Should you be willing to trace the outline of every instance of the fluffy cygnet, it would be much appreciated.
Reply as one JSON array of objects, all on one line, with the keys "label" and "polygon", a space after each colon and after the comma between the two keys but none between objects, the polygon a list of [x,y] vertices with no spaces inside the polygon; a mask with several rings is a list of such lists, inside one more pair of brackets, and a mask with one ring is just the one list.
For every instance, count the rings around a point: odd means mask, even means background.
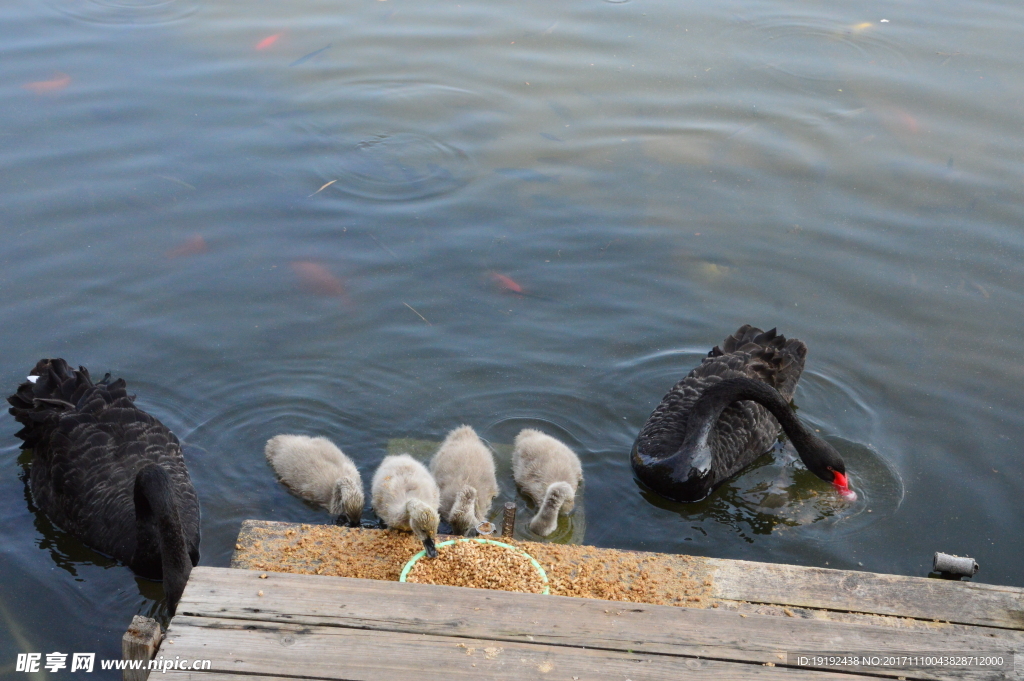
[{"label": "fluffy cygnet", "polygon": [[494,461],[491,452],[482,442],[471,426],[464,425],[449,432],[446,438],[430,462],[430,470],[440,489],[440,515],[452,526],[454,533],[464,535],[487,519],[494,496],[498,493]]},{"label": "fluffy cygnet", "polygon": [[437,485],[427,468],[407,454],[386,456],[373,476],[371,488],[373,509],[389,528],[410,531],[422,542],[429,557],[436,557],[437,553],[434,542],[439,522],[438,508],[440,501],[440,493]]},{"label": "fluffy cygnet", "polygon": [[540,508],[528,525],[533,533],[546,537],[556,529],[559,514],[567,514],[573,510],[576,490],[583,477],[581,464],[576,454],[559,440],[534,429],[524,429],[516,436],[512,458],[513,472],[516,483]]},{"label": "fluffy cygnet", "polygon": [[359,526],[364,503],[364,493],[360,475],[353,462],[327,438],[282,434],[269,439],[265,447],[266,457],[284,484],[302,498],[325,507],[340,525],[343,518],[353,527]]}]

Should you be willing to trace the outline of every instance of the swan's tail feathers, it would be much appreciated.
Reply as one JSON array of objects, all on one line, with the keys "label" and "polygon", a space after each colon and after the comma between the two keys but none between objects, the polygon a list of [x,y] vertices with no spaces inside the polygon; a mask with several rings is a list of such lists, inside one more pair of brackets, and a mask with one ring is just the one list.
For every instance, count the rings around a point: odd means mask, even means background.
[{"label": "swan's tail feathers", "polygon": [[775,328],[765,331],[745,323],[736,332],[725,339],[722,344],[720,354],[729,354],[745,347],[750,344],[763,347],[769,347],[779,342],[784,343],[786,338],[778,335]]},{"label": "swan's tail feathers", "polygon": [[569,483],[562,481],[557,481],[550,484],[547,489],[543,500],[537,513],[530,522],[529,526],[532,532],[541,536],[546,536],[554,532],[557,527],[560,513],[574,497],[574,490]]},{"label": "swan's tail feathers", "polygon": [[100,383],[93,383],[87,369],[80,367],[76,370],[72,369],[64,359],[41,359],[30,373],[28,379],[18,386],[16,393],[7,398],[12,407],[8,410],[23,427],[16,435],[23,440],[23,448],[34,448],[42,440],[47,439],[63,415],[99,411],[121,398],[131,399],[126,392],[126,385],[122,378],[110,383],[108,374]]},{"label": "swan's tail feathers", "polygon": [[747,353],[751,359],[745,370],[748,375],[763,381],[776,388],[787,400],[791,399],[803,369],[807,351],[806,345],[798,339],[787,339],[784,335],[778,334],[775,328],[765,331],[747,324],[740,327],[736,332],[725,339],[721,346],[717,346],[709,353],[709,357],[717,357],[738,352]]},{"label": "swan's tail feathers", "polygon": [[449,513],[448,521],[456,534],[466,535],[483,519],[478,519],[475,514],[477,499],[477,491],[473,486],[466,484],[459,491]]},{"label": "swan's tail feathers", "polygon": [[132,560],[132,569],[143,576],[162,578],[168,610],[172,616],[188,580],[194,562],[185,539],[173,482],[168,472],[159,464],[148,464],[139,471],[135,478],[134,497],[136,520],[136,554]]}]

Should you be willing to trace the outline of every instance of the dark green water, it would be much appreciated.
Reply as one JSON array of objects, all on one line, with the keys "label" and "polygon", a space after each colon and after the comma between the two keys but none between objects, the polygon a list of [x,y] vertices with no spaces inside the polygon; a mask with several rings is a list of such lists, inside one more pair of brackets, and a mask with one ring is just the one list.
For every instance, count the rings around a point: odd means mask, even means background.
[{"label": "dark green water", "polygon": [[[280,431],[325,434],[352,456],[367,480],[393,438],[436,439],[463,421],[499,445],[530,424],[560,435],[580,453],[586,478],[577,536],[598,545],[924,576],[935,550],[971,555],[982,565],[977,581],[1024,586],[1024,483],[1021,328],[1024,276],[1024,73],[1020,68],[1024,6],[1008,2],[869,3],[835,8],[813,2],[461,2],[200,2],[192,0],[8,0],[0,11],[0,339],[0,384],[9,395],[39,357],[54,356],[126,379],[140,403],[190,444],[188,463],[203,505],[203,565],[226,565],[243,518],[326,522],[329,518],[281,489],[262,457],[263,442]],[[844,452],[861,499],[840,505],[782,449],[698,504],[685,507],[645,496],[631,477],[627,456],[636,433],[665,391],[729,333],[747,322],[803,339],[811,350],[796,400],[802,416]],[[133,614],[156,612],[161,590],[62,533],[30,505],[13,420],[4,413],[0,427],[0,674],[13,673],[15,652],[90,652],[118,658],[119,640]],[[496,275],[510,277],[529,295],[511,293]],[[516,494],[508,479],[496,507]]]}]

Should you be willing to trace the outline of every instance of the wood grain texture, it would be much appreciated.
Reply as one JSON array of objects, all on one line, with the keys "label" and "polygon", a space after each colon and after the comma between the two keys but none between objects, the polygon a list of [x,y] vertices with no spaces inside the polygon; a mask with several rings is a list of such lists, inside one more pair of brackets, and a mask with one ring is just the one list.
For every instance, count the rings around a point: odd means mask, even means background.
[{"label": "wood grain texture", "polygon": [[[848,674],[826,673],[738,663],[563,646],[501,642],[487,640],[366,630],[178,616],[172,622],[168,635],[174,639],[174,654],[213,660],[213,671],[248,679],[250,674],[315,679],[342,679],[356,681],[398,681],[406,678],[421,681],[449,681],[486,679],[520,681],[535,679],[585,679],[589,681],[622,681],[632,679],[648,681],[709,680],[761,679],[765,680],[851,681]],[[182,675],[169,671],[166,678],[178,678]],[[208,679],[207,675],[194,674],[197,679]],[[227,656],[213,651],[231,651]]]},{"label": "wood grain texture", "polygon": [[[135,615],[128,629],[122,638],[122,660],[141,660],[147,664],[154,656],[161,641],[162,631],[159,623],[151,618]],[[134,670],[124,669],[122,676],[123,681],[146,681],[150,674],[150,670]]]},{"label": "wood grain texture", "polygon": [[[206,617],[240,628],[281,626],[350,629],[379,632],[381,636],[394,634],[444,637],[456,641],[487,640],[490,646],[537,645],[672,657],[677,665],[697,658],[759,666],[766,663],[785,665],[787,651],[822,652],[963,652],[1024,651],[1024,632],[979,627],[955,628],[937,624],[933,630],[907,630],[788,617],[739,613],[722,610],[684,608],[415,584],[217,568],[196,567],[167,636],[176,655],[183,654],[174,624]],[[1003,672],[933,670],[897,671],[871,670],[878,675],[919,679],[1003,679]]]},{"label": "wood grain texture", "polygon": [[[747,603],[814,609],[820,618],[846,622],[861,620],[869,624],[872,616],[898,617],[919,620],[922,625],[935,621],[1024,631],[1024,588],[964,582],[736,560],[625,551],[588,547],[595,563],[600,563],[612,572],[617,566],[624,582],[636,576],[638,556],[646,557],[650,566],[664,567],[670,577],[654,584],[651,592],[661,596],[664,603],[675,594],[680,605],[711,605],[715,599],[722,605],[744,607]],[[285,538],[285,532],[292,531],[294,536],[301,536],[304,526],[288,523],[246,520],[242,525],[232,567],[255,568],[245,550],[258,540],[270,545],[269,537]],[[576,548],[544,543],[543,552],[566,559],[543,565],[553,574],[572,561],[568,556]],[[288,554],[289,565],[271,566],[286,571],[303,562],[302,548]],[[380,556],[365,556],[362,560],[369,564],[383,560]],[[377,530],[344,528],[351,533],[373,533]]]},{"label": "wood grain texture", "polygon": [[895,616],[952,622],[971,625],[1024,630],[1024,589],[1012,587],[872,573],[722,559],[705,559],[712,574],[714,596],[723,599]]}]

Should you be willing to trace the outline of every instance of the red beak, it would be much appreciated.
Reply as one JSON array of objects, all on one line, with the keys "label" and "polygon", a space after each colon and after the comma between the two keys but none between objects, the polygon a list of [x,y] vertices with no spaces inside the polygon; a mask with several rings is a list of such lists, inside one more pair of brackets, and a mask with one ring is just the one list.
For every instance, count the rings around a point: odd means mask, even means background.
[{"label": "red beak", "polygon": [[855,492],[849,488],[847,476],[843,473],[837,471],[833,471],[833,479],[832,483],[836,489],[837,492],[845,499],[849,501],[854,501],[858,498]]}]

